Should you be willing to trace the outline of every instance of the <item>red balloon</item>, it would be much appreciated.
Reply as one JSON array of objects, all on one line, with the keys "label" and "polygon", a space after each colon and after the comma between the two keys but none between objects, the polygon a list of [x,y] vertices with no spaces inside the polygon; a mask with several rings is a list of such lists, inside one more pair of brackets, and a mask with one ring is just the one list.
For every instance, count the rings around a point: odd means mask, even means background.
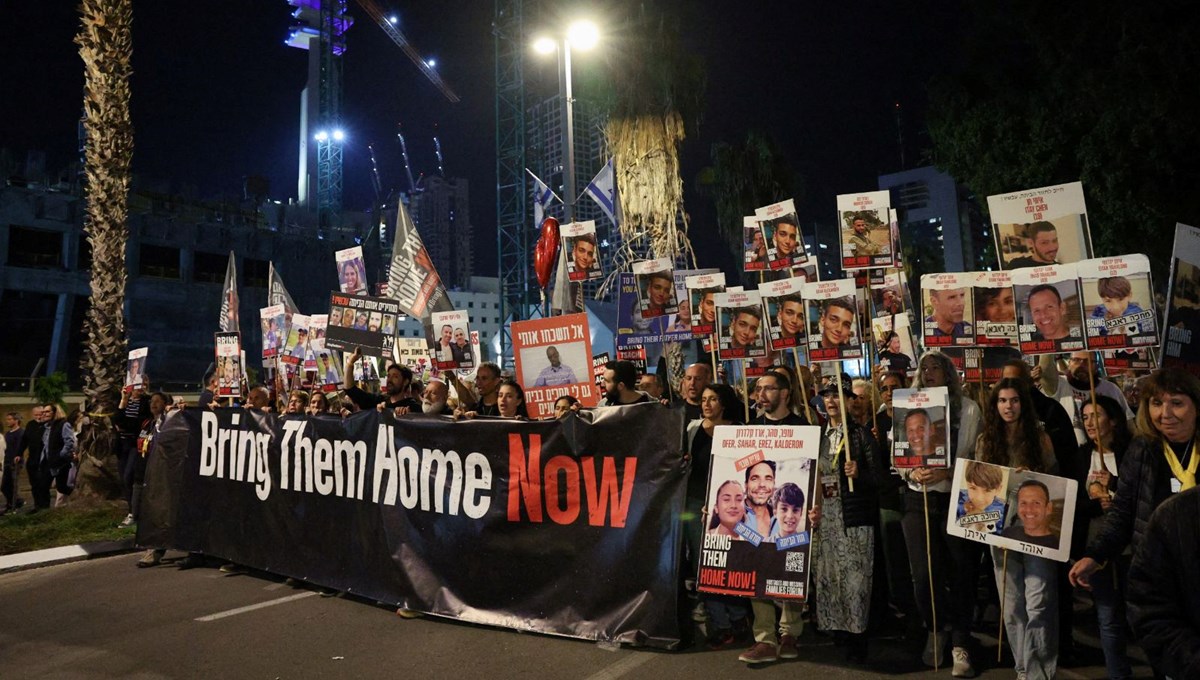
[{"label": "red balloon", "polygon": [[555,266],[555,260],[559,245],[559,224],[557,219],[553,217],[546,217],[541,226],[541,234],[536,244],[534,252],[534,260],[535,272],[540,286],[544,289],[549,285]]}]

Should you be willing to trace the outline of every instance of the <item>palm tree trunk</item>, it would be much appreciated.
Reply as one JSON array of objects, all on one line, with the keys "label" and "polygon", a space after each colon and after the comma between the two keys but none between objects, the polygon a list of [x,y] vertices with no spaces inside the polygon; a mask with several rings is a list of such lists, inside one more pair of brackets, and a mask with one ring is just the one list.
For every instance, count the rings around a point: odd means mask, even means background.
[{"label": "palm tree trunk", "polygon": [[130,113],[130,86],[132,43],[132,0],[81,0],[81,28],[75,39],[85,68],[84,107],[86,198],[84,230],[92,251],[91,296],[84,323],[86,339],[81,364],[87,416],[79,434],[81,461],[75,496],[114,498],[122,493],[116,453],[118,438],[112,423],[124,379],[126,352],[124,305],[126,279],[127,201],[131,176],[130,168],[133,150],[133,130]]}]

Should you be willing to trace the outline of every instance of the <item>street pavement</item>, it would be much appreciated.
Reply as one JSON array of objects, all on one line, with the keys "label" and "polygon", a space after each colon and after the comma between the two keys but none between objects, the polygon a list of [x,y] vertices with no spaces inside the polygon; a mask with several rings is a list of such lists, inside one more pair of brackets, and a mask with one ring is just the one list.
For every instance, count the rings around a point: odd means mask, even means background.
[{"label": "street pavement", "polygon": [[[589,680],[752,677],[757,679],[805,677],[815,673],[821,678],[950,677],[949,670],[923,669],[900,638],[873,638],[869,666],[849,665],[829,638],[807,631],[801,640],[801,658],[750,669],[735,659],[740,650],[669,652],[606,648],[590,642],[469,625],[432,617],[404,620],[392,610],[349,597],[321,597],[313,590],[293,588],[268,574],[223,575],[215,568],[180,570],[169,564],[147,569],[135,569],[136,553],[0,575],[0,678],[21,678],[397,678],[499,680],[511,678],[578,678]],[[1104,678],[1102,665],[1060,671],[1062,678]],[[981,678],[1012,678],[1012,669],[990,668]],[[984,637],[993,664],[996,640]],[[1139,677],[1151,677],[1145,664],[1136,667]]]}]

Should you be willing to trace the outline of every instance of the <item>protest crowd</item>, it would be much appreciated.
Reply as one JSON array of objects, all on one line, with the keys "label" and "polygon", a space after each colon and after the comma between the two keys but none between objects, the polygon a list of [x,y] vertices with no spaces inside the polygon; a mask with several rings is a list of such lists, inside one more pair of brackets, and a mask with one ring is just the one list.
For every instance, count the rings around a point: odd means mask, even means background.
[{"label": "protest crowd", "polygon": [[[868,663],[871,637],[902,631],[925,666],[950,669],[953,677],[974,677],[985,666],[979,634],[999,632],[1018,678],[1050,678],[1079,659],[1077,601],[1090,600],[1109,678],[1133,677],[1129,645],[1140,645],[1158,677],[1200,677],[1200,598],[1193,583],[1199,548],[1196,430],[1200,380],[1184,369],[1116,370],[1057,330],[1060,287],[1012,278],[1024,307],[1046,306],[1022,332],[1021,347],[989,365],[980,354],[971,365],[953,345],[1011,319],[987,308],[987,293],[963,319],[972,291],[946,275],[925,289],[922,352],[893,304],[908,293],[896,288],[877,305],[888,325],[858,332],[859,307],[828,281],[777,285],[778,303],[753,291],[694,290],[691,325],[703,326],[713,293],[705,350],[672,381],[666,361],[602,360],[584,367],[568,359],[567,343],[535,345],[538,364],[510,371],[480,360],[455,316],[435,317],[441,337],[436,368],[420,373],[376,350],[377,363],[351,342],[394,326],[393,309],[354,311],[356,289],[333,295],[332,306],[344,305],[326,322],[283,320],[283,308],[264,310],[264,339],[302,322],[299,342],[341,342],[346,359],[331,367],[325,344],[299,346],[294,364],[310,374],[303,385],[296,370],[279,370],[268,383],[248,385],[234,353],[223,354],[218,333],[218,360],[196,405],[154,390],[140,354],[116,416],[129,525],[140,521],[147,470],[153,470],[157,434],[186,409],[248,409],[287,419],[343,420],[374,409],[384,422],[438,419],[447,423],[488,419],[586,421],[607,409],[651,409],[665,426],[682,421],[683,508],[679,590],[685,642],[735,653],[750,666],[801,657],[798,641],[806,626],[831,639],[851,663]],[[24,428],[15,413],[6,416],[4,487],[7,509],[19,507],[13,477],[26,468],[36,510],[58,505],[70,494],[77,465],[76,420],[53,406],[39,406]],[[709,547],[763,543],[804,550],[804,583],[778,596],[734,596],[705,577]],[[817,437],[806,460],[791,461],[762,450],[724,462],[737,427]],[[666,317],[681,308],[657,265],[641,272],[642,317]],[[847,219],[846,254],[874,265],[881,254],[867,221],[857,212]],[[793,249],[783,216],[772,233],[747,238],[747,263]],[[805,356],[790,330],[784,316],[814,319]],[[1133,335],[1145,318],[1126,304],[1114,317]],[[264,359],[292,355],[283,337],[264,342]],[[857,379],[844,372],[848,345],[863,359]],[[140,558],[139,568],[163,564],[165,549],[155,547]],[[1103,279],[1104,304],[1132,293]],[[206,556],[194,552],[176,562],[183,569],[208,564]],[[771,348],[792,351],[752,353],[761,326]],[[584,384],[541,404],[547,389]],[[1104,328],[1106,310],[1096,306],[1094,328]],[[1026,342],[1048,344],[1023,357]],[[222,571],[246,570],[228,561]]]}]

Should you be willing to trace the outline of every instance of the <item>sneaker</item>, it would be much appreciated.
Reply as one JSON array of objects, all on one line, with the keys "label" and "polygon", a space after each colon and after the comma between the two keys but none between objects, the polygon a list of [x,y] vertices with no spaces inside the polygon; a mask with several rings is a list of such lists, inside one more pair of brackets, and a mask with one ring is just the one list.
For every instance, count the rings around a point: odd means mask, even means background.
[{"label": "sneaker", "polygon": [[778,651],[778,657],[781,659],[795,659],[799,657],[799,652],[796,637],[786,634],[781,636]]},{"label": "sneaker", "polygon": [[757,642],[749,649],[739,655],[738,660],[749,664],[768,663],[777,661],[779,657],[775,645],[765,642]]},{"label": "sneaker", "polygon": [[713,651],[723,649],[734,643],[735,637],[731,629],[715,629],[707,636],[705,644],[708,649]]},{"label": "sneaker", "polygon": [[975,677],[976,673],[971,662],[970,654],[966,648],[962,647],[954,647],[952,651],[953,664],[952,673],[952,677],[959,678],[970,678]]},{"label": "sneaker", "polygon": [[136,564],[138,568],[144,568],[156,566],[161,563],[162,555],[156,550],[148,550]]},{"label": "sneaker", "polygon": [[222,573],[232,575],[245,574],[248,570],[245,566],[230,562],[222,565],[218,570]]},{"label": "sneaker", "polygon": [[[946,634],[944,633],[937,635],[937,644],[935,649],[935,634],[931,632],[927,634],[927,641],[921,657],[922,663],[927,666],[932,667],[940,667],[944,665],[944,654]],[[936,665],[935,662],[935,652],[936,654]]]},{"label": "sneaker", "polygon": [[122,522],[118,526],[118,528],[128,528],[134,526],[135,522],[133,515],[131,513],[126,515]]}]

